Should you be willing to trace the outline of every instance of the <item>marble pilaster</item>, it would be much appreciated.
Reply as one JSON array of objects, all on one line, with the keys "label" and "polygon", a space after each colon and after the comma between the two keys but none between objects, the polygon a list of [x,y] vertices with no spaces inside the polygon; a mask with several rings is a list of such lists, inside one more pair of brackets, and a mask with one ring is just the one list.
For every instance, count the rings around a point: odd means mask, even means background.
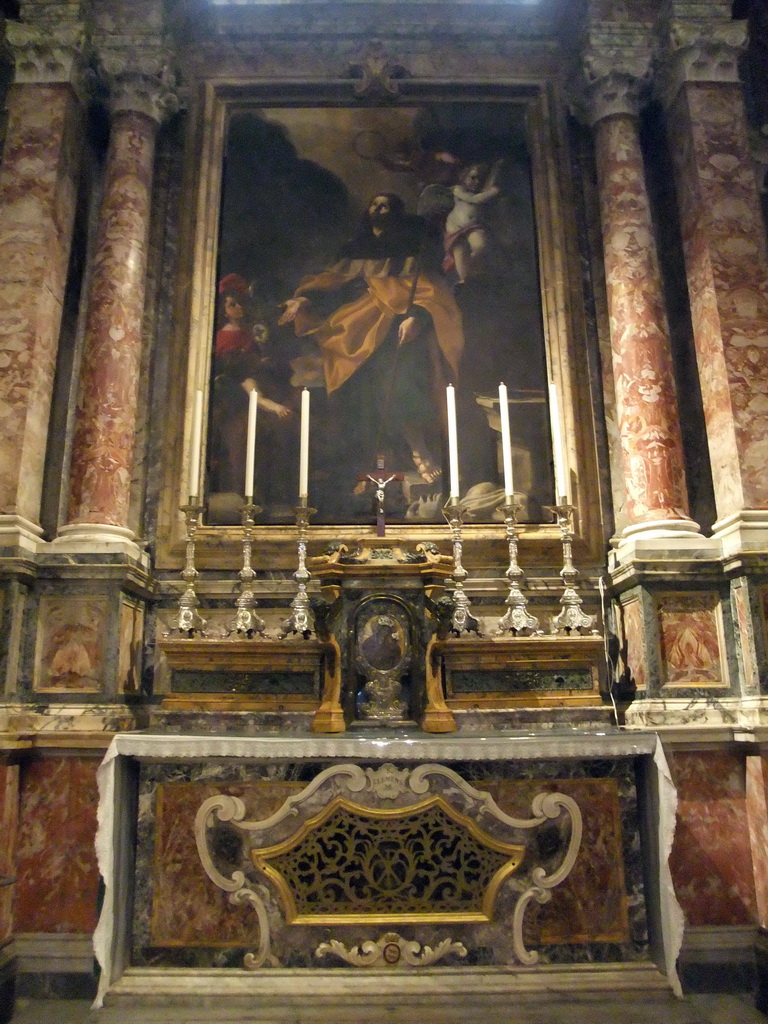
[{"label": "marble pilaster", "polygon": [[744,763],[739,754],[725,750],[716,752],[676,751],[670,759],[670,770],[678,792],[678,822],[670,860],[675,887],[689,926],[724,925],[749,925],[755,920],[755,887],[748,820],[747,791]]},{"label": "marble pilaster", "polygon": [[722,542],[724,553],[768,549],[768,255],[739,74],[739,57],[745,41],[745,26],[730,20],[729,5],[714,1],[683,5],[676,0],[667,5],[660,27],[659,90],[666,109],[680,210],[687,278],[718,517],[714,533]]},{"label": "marble pilaster", "polygon": [[141,329],[144,306],[147,245],[156,132],[163,112],[164,88],[157,76],[124,73],[112,79],[112,126],[88,304],[85,341],[73,445],[68,520],[56,541],[57,547],[109,549],[113,545],[138,555],[128,523],[137,395],[141,354]]},{"label": "marble pilaster", "polygon": [[82,82],[80,63],[85,40],[82,28],[74,23],[56,31],[9,22],[6,33],[15,58],[16,72],[8,97],[8,125],[0,177],[0,467],[0,547],[35,549],[42,530],[38,526],[48,425],[65,286],[72,237],[83,136],[82,111],[78,95]]},{"label": "marble pilaster", "polygon": [[639,138],[637,118],[648,58],[642,54],[617,62],[611,51],[587,52],[584,63],[586,82],[581,112],[592,125],[595,143],[614,379],[630,521],[621,538],[658,538],[696,535],[699,527],[689,517],[681,434],[664,297]]},{"label": "marble pilaster", "polygon": [[93,840],[96,827],[96,783],[97,757],[84,755],[32,759],[25,764],[20,795],[15,913],[15,930],[27,933],[65,932],[79,934],[91,932],[96,922],[98,891],[98,875]]},{"label": "marble pilaster", "polygon": [[731,582],[731,605],[740,681],[741,692],[746,695],[755,695],[765,691],[766,676],[765,638],[762,622],[760,604],[760,589],[747,574],[734,578]]},{"label": "marble pilaster", "polygon": [[768,758],[764,755],[756,754],[746,757],[746,803],[755,887],[756,906],[759,926],[764,929],[768,928]]},{"label": "marble pilaster", "polygon": [[3,884],[0,888],[0,944],[4,945],[11,937],[14,929],[13,912],[13,904],[14,888],[7,882],[14,878],[16,870],[16,851],[18,830],[19,796],[19,765],[7,762],[0,765],[0,825],[2,829],[0,836],[0,880]]}]

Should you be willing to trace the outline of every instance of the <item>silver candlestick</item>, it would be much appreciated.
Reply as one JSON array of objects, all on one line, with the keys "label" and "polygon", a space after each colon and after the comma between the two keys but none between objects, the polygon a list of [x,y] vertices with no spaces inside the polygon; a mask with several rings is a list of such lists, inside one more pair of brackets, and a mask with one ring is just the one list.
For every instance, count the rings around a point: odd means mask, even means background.
[{"label": "silver candlestick", "polygon": [[253,585],[256,575],[251,563],[252,558],[253,529],[255,524],[254,517],[262,508],[246,500],[242,513],[243,535],[243,566],[239,573],[240,583],[240,594],[237,600],[235,617],[228,624],[226,636],[234,634],[251,638],[255,634],[264,635],[266,625],[256,612],[256,602]]},{"label": "silver candlestick", "polygon": [[282,623],[281,639],[293,633],[309,638],[313,631],[312,619],[307,585],[311,575],[306,567],[307,537],[310,516],[316,512],[315,508],[311,508],[305,503],[301,503],[295,508],[296,522],[298,534],[298,566],[296,571],[293,575],[297,585],[297,592],[291,604],[291,615]]},{"label": "silver candlestick", "polygon": [[509,593],[506,601],[507,611],[498,621],[497,635],[509,632],[514,635],[525,636],[543,633],[539,628],[539,620],[526,611],[527,601],[520,587],[525,575],[518,565],[518,513],[523,506],[511,500],[499,507],[504,517],[509,554],[509,566],[505,574],[509,582]]},{"label": "silver candlestick", "polygon": [[185,567],[180,575],[187,586],[179,600],[179,610],[165,636],[170,637],[179,632],[190,639],[194,634],[206,636],[206,621],[198,612],[199,603],[195,589],[196,581],[199,574],[195,567],[195,539],[199,524],[199,518],[203,508],[199,503],[199,496],[190,496],[189,503],[179,508],[184,515],[186,528],[186,544]]},{"label": "silver candlestick", "polygon": [[564,582],[564,591],[560,601],[562,608],[561,612],[551,620],[552,633],[566,635],[573,633],[585,635],[598,633],[595,627],[595,616],[589,616],[581,610],[582,600],[577,591],[577,579],[579,574],[573,564],[572,549],[573,532],[572,517],[575,506],[568,504],[566,498],[560,498],[561,503],[547,508],[556,516],[561,533],[563,552],[563,567],[560,574]]},{"label": "silver candlestick", "polygon": [[455,635],[460,635],[464,632],[472,632],[479,633],[478,622],[470,613],[470,601],[464,589],[464,581],[469,574],[462,564],[462,525],[466,510],[455,498],[451,497],[442,510],[451,531],[453,550],[454,567],[452,575],[454,586],[452,598],[454,607],[451,623],[451,630]]}]

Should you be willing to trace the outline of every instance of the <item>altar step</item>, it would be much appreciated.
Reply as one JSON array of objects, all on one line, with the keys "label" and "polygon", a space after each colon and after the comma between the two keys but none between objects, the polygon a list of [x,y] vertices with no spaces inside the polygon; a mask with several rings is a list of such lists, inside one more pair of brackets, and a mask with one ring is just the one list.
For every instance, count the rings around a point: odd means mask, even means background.
[{"label": "altar step", "polygon": [[[767,1018],[756,1010],[749,994],[730,995],[720,994],[695,995],[679,1001],[673,997],[637,1000],[622,992],[616,996],[582,1002],[577,999],[543,998],[533,1006],[509,1001],[505,1009],[487,1014],[470,999],[463,999],[447,1017],[441,1009],[427,1011],[415,1008],[409,1017],[392,1014],[379,1015],[363,1012],[354,1020],[356,1024],[391,1024],[405,1020],[426,1024],[510,1024],[599,1024],[765,1024]],[[240,1009],[237,1016],[231,1016],[227,1007],[220,1002],[217,1007],[137,1007],[127,1003],[94,1011],[84,1000],[20,1000],[12,1024],[282,1024],[303,1021],[301,1016],[275,1016],[275,1006],[271,1011]],[[322,1011],[324,1024],[351,1020],[337,1015],[335,1007],[326,1003]]]},{"label": "altar step", "polygon": [[625,1013],[615,1017],[616,1024],[699,1024],[700,1019],[672,995],[668,979],[650,963],[618,965],[585,964],[510,970],[470,968],[463,971],[323,970],[266,970],[251,974],[221,970],[129,969],[110,989],[103,1011],[95,1019],[101,1024],[162,1024],[166,1021],[193,1024],[325,1024],[503,1024],[594,1024],[597,1012],[602,1024],[612,1024],[605,1000]]}]

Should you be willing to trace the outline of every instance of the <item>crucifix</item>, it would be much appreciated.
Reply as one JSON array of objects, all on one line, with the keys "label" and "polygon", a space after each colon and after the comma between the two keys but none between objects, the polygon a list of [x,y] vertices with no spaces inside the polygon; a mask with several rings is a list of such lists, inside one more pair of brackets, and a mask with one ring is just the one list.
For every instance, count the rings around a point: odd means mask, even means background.
[{"label": "crucifix", "polygon": [[363,474],[358,479],[362,482],[370,482],[375,485],[377,537],[385,537],[385,487],[393,481],[403,481],[403,473],[393,473],[385,476],[384,463],[384,456],[378,455],[377,460],[377,466],[375,474]]}]

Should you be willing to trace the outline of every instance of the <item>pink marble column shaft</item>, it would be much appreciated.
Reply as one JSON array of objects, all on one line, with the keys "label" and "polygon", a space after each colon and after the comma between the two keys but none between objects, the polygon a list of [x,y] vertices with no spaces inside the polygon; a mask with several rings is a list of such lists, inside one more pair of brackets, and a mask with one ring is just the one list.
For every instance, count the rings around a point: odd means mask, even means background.
[{"label": "pink marble column shaft", "polygon": [[106,183],[97,236],[87,314],[86,334],[72,457],[68,524],[100,524],[127,528],[141,347],[141,333],[145,288],[146,252],[149,225],[156,122],[146,114],[124,109],[115,115],[107,159]]},{"label": "pink marble column shaft", "polygon": [[636,120],[632,115],[619,113],[602,119],[594,126],[614,379],[628,501],[627,510],[632,523],[689,519],[682,444],[665,307]]},{"label": "pink marble column shaft", "polygon": [[768,509],[768,258],[765,234],[751,157],[741,89],[738,83],[687,83],[683,84],[669,110],[669,128],[680,206],[691,308],[718,514],[720,518],[745,509]]},{"label": "pink marble column shaft", "polygon": [[14,84],[8,99],[8,126],[0,178],[0,513],[16,514],[36,524],[39,514],[48,424],[69,256],[71,245],[82,144],[82,116],[79,102],[70,84]]}]

